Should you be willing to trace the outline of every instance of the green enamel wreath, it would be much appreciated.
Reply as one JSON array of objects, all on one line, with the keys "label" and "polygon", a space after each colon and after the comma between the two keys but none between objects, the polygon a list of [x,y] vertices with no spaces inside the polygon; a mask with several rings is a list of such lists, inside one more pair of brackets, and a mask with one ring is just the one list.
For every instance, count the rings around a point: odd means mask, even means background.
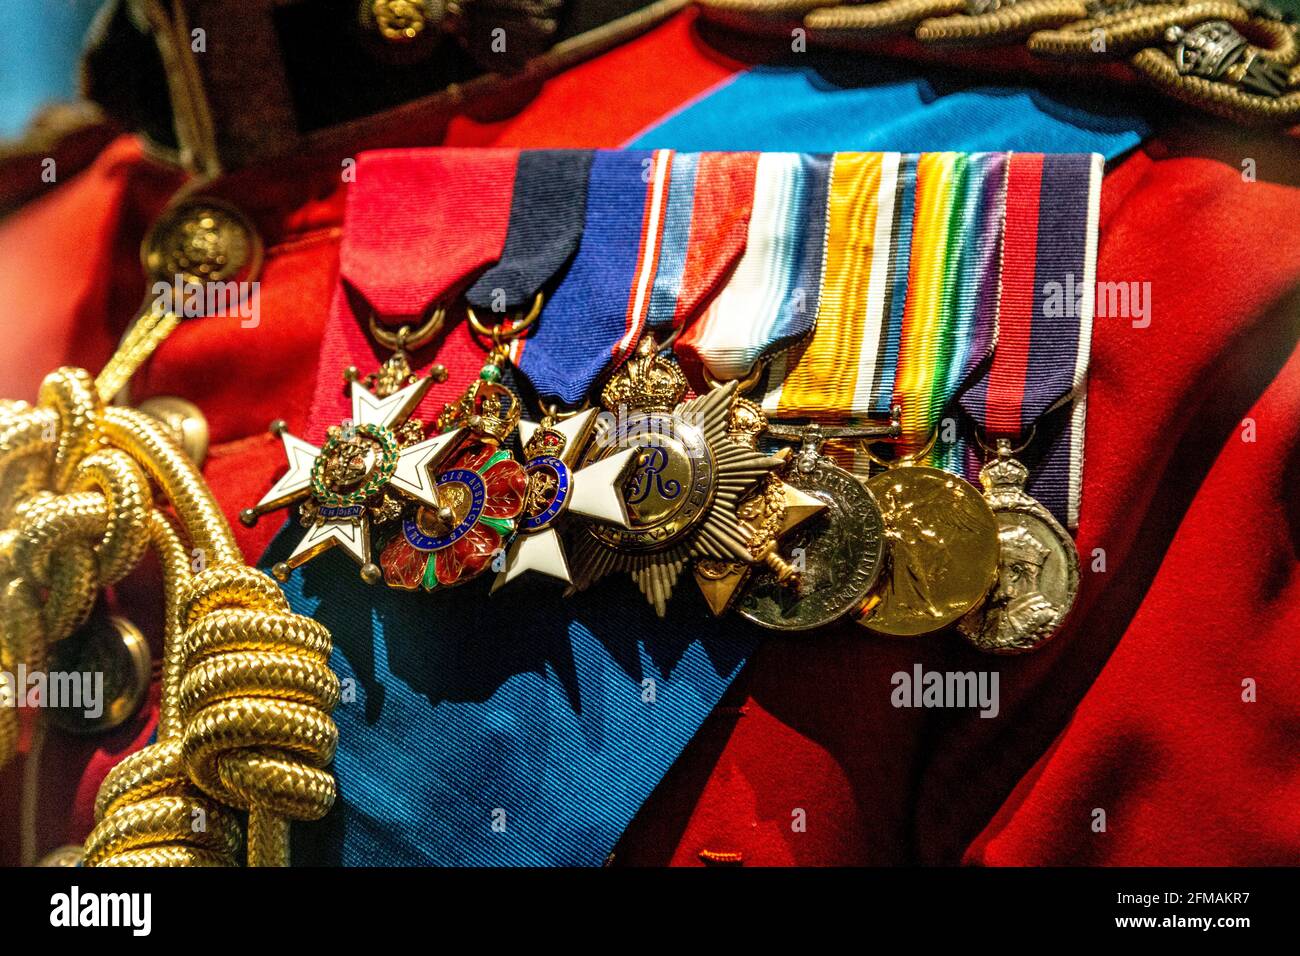
[{"label": "green enamel wreath", "polygon": [[345,440],[342,434],[329,439],[312,465],[311,484],[313,496],[322,507],[345,507],[362,504],[378,491],[388,482],[395,470],[400,451],[397,439],[390,429],[374,424],[355,426],[354,432],[373,438],[380,446],[381,456],[373,472],[361,486],[346,494],[342,494],[331,490],[326,486],[323,471],[332,451]]}]

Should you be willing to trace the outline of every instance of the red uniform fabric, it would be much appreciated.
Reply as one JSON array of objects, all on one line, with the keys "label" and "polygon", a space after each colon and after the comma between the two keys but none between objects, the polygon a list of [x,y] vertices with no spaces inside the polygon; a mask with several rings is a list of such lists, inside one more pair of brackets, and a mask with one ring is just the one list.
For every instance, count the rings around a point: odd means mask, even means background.
[{"label": "red uniform fabric", "polygon": [[[1242,143],[1235,131],[1208,127],[1191,134],[1164,133],[1109,170],[1103,186],[1098,281],[1150,283],[1151,323],[1143,329],[1117,316],[1095,322],[1079,547],[1085,565],[1079,603],[1066,630],[1034,656],[1004,660],[985,657],[949,636],[891,643],[848,624],[802,638],[770,637],[622,839],[615,862],[699,864],[712,853],[735,853],[751,864],[949,863],[1278,864],[1300,860],[1297,657],[1300,440],[1300,301],[1290,295],[1300,278],[1300,189],[1275,138]],[[234,521],[240,508],[257,500],[282,468],[281,444],[263,431],[275,416],[301,430],[316,386],[320,335],[336,282],[343,186],[334,160],[243,173],[222,187],[258,223],[268,244],[257,328],[237,328],[238,318],[191,320],[166,342],[134,382],[135,397],[179,393],[201,406],[214,433],[206,474],[250,559],[256,559],[279,524],[269,519],[250,531]],[[178,180],[122,139],[83,174],[0,226],[0,293],[14,317],[0,378],[5,397],[33,398],[41,375],[62,362],[100,368],[145,291],[135,248]],[[444,145],[615,146],[738,67],[699,43],[685,14],[615,51],[553,79],[517,118],[495,123],[454,120]],[[151,712],[106,738],[79,745],[51,735],[42,767],[41,849],[85,838],[98,782],[114,763],[148,737]],[[889,675],[919,663],[932,670],[999,669],[1001,714],[894,709]],[[20,758],[0,774],[0,863],[15,863]],[[436,355],[448,365],[481,361],[471,340],[453,330]],[[1243,179],[1240,156],[1256,157],[1259,182]],[[1241,700],[1247,678],[1258,686],[1256,703]],[[1106,810],[1106,832],[1092,830],[1097,808]]]}]

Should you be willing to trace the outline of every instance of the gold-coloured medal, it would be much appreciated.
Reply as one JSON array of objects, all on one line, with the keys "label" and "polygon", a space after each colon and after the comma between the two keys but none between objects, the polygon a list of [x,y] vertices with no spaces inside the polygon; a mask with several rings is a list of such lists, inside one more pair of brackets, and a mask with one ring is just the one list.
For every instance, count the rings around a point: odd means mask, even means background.
[{"label": "gold-coloured medal", "polygon": [[[805,492],[773,471],[765,476],[756,490],[741,502],[738,512],[742,524],[749,533],[749,548],[754,564],[703,557],[694,563],[694,574],[707,603],[717,617],[733,605],[756,568],[762,567],[780,588],[798,587],[801,576],[800,562],[787,561],[780,552],[781,540],[826,509],[828,503]],[[737,399],[733,404],[728,434],[735,440],[757,450],[758,437],[767,429],[766,417],[760,406],[746,399]]]},{"label": "gold-coloured medal", "polygon": [[878,604],[859,621],[870,630],[888,636],[909,637],[936,631],[958,621],[984,600],[996,580],[999,556],[998,523],[989,505],[974,486],[954,474],[902,460],[866,482],[881,508],[890,557],[880,589]]}]

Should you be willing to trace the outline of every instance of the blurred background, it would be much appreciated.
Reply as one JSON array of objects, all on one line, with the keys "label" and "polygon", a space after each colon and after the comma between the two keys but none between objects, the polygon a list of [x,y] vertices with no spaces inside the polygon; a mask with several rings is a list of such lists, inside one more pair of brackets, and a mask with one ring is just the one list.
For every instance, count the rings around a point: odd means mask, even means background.
[{"label": "blurred background", "polygon": [[[21,135],[34,115],[43,107],[75,98],[78,90],[78,61],[83,38],[93,18],[101,7],[124,0],[0,0],[0,145]],[[1300,0],[1271,0],[1275,6],[1300,16]]]},{"label": "blurred background", "polygon": [[0,0],[0,139],[19,136],[34,113],[48,103],[74,99],[77,93],[77,65],[83,36],[103,0]]}]

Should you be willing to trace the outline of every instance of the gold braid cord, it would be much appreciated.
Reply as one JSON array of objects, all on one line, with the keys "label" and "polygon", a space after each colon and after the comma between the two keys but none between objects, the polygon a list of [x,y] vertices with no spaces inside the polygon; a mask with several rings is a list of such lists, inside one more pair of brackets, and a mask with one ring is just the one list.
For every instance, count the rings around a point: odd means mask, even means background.
[{"label": "gold braid cord", "polygon": [[830,4],[823,0],[695,0],[706,16],[730,26],[769,32],[803,27],[811,40],[844,47],[904,35],[930,46],[969,46],[1018,43],[1038,58],[1092,63],[1123,62],[1133,76],[1144,80],[1174,99],[1237,123],[1290,126],[1300,122],[1300,37],[1296,24],[1261,0],[1187,0],[1161,3],[1148,0],[879,0],[875,2]]},{"label": "gold braid cord", "polygon": [[[83,369],[59,369],[44,380],[36,404],[0,403],[0,672],[44,670],[49,649],[85,622],[100,591],[127,576],[151,547],[162,565],[166,622],[158,741],[125,759],[107,776],[97,797],[95,827],[84,848],[86,865],[237,865],[245,842],[239,816],[247,814],[246,858],[249,865],[285,865],[288,861],[288,821],[319,819],[333,806],[334,780],[325,767],[333,758],[337,733],[330,714],[338,698],[339,682],[327,664],[332,640],[323,625],[293,613],[272,579],[245,565],[229,527],[198,472],[160,422],[134,410],[105,404],[169,328],[164,316],[129,340],[96,382]],[[0,706],[0,766],[14,756],[18,736],[15,708]]]}]

